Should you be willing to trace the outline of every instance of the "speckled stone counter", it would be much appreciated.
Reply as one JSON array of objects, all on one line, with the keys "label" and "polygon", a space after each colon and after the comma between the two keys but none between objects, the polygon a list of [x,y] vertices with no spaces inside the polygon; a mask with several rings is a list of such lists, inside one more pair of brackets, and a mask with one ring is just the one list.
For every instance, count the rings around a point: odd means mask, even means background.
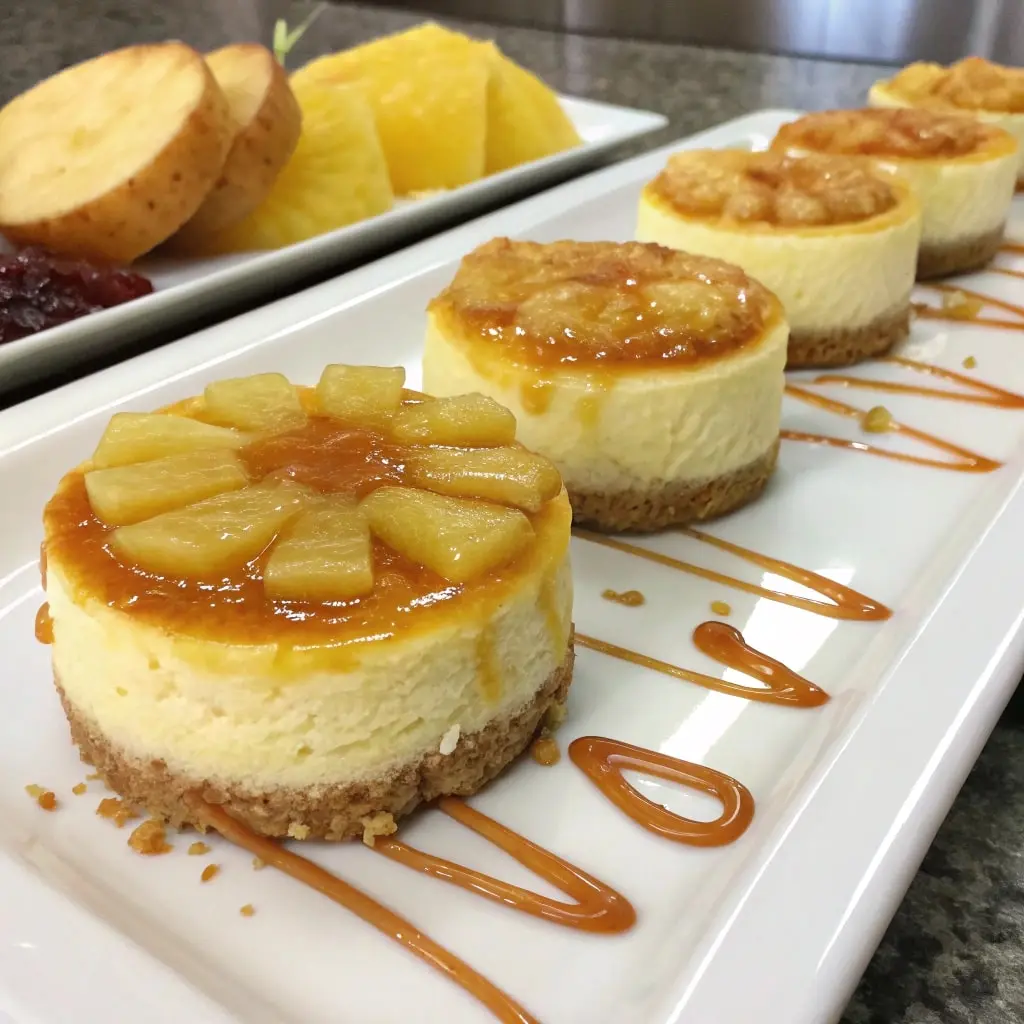
[{"label": "speckled stone counter", "polygon": [[[1017,1024],[1024,1021],[1024,727],[1020,710],[1011,708],[989,742],[934,843],[845,1012],[842,1024]],[[762,107],[819,108],[857,104],[880,70],[876,67],[792,59],[464,24],[466,31],[493,36],[508,53],[564,92],[661,111],[671,119],[670,127],[635,148],[653,146]],[[122,44],[179,37],[205,50],[238,39],[269,39],[274,18],[282,16],[297,24],[306,8],[278,0],[3,0],[0,18],[0,99],[5,99],[59,68]],[[350,5],[338,5],[326,12],[294,55],[294,63],[415,23],[420,16]],[[762,1024],[789,1024],[771,1017],[770,1008],[761,1019]]]}]

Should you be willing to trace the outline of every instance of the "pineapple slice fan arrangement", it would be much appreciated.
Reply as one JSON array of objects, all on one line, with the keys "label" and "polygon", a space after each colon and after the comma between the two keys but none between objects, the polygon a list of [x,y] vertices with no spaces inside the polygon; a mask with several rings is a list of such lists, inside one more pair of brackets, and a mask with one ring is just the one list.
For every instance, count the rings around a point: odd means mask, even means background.
[{"label": "pineapple slice fan arrangement", "polygon": [[284,54],[302,31],[276,33],[275,53],[257,44],[233,45],[204,56],[180,42],[128,47],[72,67],[30,89],[0,110],[0,232],[17,245],[39,245],[58,253],[127,264],[160,245],[182,255],[207,255],[284,247],[386,211],[399,199],[457,187],[581,142],[553,91],[493,46],[430,23],[316,60],[289,75],[283,68]]},{"label": "pineapple slice fan arrangement", "polygon": [[298,389],[280,374],[267,374],[219,381],[207,387],[203,396],[161,413],[118,413],[112,418],[83,477],[92,512],[110,530],[108,542],[119,559],[155,575],[207,579],[232,574],[260,555],[266,596],[277,599],[320,602],[352,599],[371,593],[374,586],[373,536],[408,560],[456,584],[465,584],[515,559],[535,537],[531,516],[562,491],[558,471],[545,459],[515,445],[515,419],[506,409],[480,394],[429,400],[404,391],[404,369],[331,365],[325,369],[316,389]]}]

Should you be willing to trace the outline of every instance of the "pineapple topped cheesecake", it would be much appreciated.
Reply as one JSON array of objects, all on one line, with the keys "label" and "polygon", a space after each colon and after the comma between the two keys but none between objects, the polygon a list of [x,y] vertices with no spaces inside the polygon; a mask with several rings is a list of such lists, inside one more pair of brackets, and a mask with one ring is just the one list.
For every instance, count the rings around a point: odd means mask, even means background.
[{"label": "pineapple topped cheesecake", "polygon": [[922,206],[922,236],[916,275],[921,279],[974,270],[988,262],[999,248],[1013,199],[1018,162],[1018,142],[1010,133],[961,114],[922,109],[829,110],[810,114],[781,127],[772,144],[772,149],[795,154],[818,153],[868,157],[886,169],[897,172],[911,184]]},{"label": "pineapple topped cheesecake", "polygon": [[920,203],[902,178],[857,157],[734,150],[693,150],[674,154],[660,174],[641,191],[636,236],[644,240],[733,262],[779,296],[790,324],[789,367],[843,365],[884,353],[907,335],[921,224]]},{"label": "pineapple topped cheesecake", "polygon": [[555,467],[514,443],[515,421],[509,412],[481,394],[432,400],[405,390],[403,369],[329,365],[315,389],[296,387],[278,373],[218,381],[195,398],[156,413],[119,413],[110,421],[90,461],[66,474],[45,510],[44,572],[56,683],[80,753],[128,801],[176,825],[198,822],[196,801],[213,801],[263,835],[343,839],[442,794],[472,794],[524,750],[548,709],[564,701],[571,677],[570,507]]},{"label": "pineapple topped cheesecake", "polygon": [[1002,66],[979,57],[968,57],[947,67],[938,64],[922,62],[914,63],[902,69],[892,79],[876,81],[869,93],[869,102],[874,108],[917,107],[940,111],[961,112],[982,122],[1002,128],[1014,136],[1021,145],[1018,155],[1018,181],[1024,181],[1024,68]]},{"label": "pineapple topped cheesecake", "polygon": [[723,514],[757,497],[776,464],[788,327],[777,298],[735,266],[651,244],[561,241],[547,244],[496,238],[465,257],[449,286],[430,303],[423,366],[424,387],[435,395],[483,391],[515,412],[521,442],[552,459],[562,473],[577,522],[607,530],[655,530]]}]

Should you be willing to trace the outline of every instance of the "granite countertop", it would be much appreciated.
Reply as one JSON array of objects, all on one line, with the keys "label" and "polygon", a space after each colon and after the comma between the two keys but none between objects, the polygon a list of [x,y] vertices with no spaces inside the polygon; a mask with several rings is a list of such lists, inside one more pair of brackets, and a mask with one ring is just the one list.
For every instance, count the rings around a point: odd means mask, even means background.
[{"label": "granite countertop", "polygon": [[[950,812],[842,1018],[843,1024],[1018,1024],[1024,1020],[1024,715],[1011,704]],[[536,71],[561,92],[661,111],[670,118],[671,127],[644,141],[639,149],[661,144],[741,114],[764,107],[819,108],[859,104],[879,67],[696,49],[682,46],[599,39],[469,23],[452,23],[472,33],[494,37],[509,55]],[[306,6],[279,0],[4,0],[0,32],[0,101],[69,64],[122,44],[178,37],[206,50],[236,39],[269,39],[274,19],[284,16],[294,25],[305,15]],[[340,3],[328,10],[293,55],[296,65],[321,52],[347,46],[422,20],[421,16]],[[788,1024],[772,1019],[768,1010],[764,1024]]]}]

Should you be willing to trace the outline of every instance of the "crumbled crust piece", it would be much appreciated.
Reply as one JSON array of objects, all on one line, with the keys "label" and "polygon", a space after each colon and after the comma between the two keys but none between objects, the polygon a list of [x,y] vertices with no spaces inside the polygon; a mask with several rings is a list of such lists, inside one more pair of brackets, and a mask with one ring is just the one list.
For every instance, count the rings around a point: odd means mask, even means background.
[{"label": "crumbled crust piece", "polygon": [[833,110],[809,114],[783,126],[771,146],[777,150],[808,150],[819,153],[853,156],[889,157],[899,159],[955,158],[970,154],[1007,136],[1002,130],[981,123],[970,117],[917,108],[896,109]]},{"label": "crumbled crust piece", "polygon": [[889,211],[899,203],[899,194],[891,178],[864,161],[853,157],[813,154],[795,156],[776,151],[754,152],[739,150],[695,150],[674,154],[660,175],[648,187],[683,215],[744,224],[763,224],[783,228],[806,228],[858,223]]},{"label": "crumbled crust piece", "polygon": [[565,701],[553,703],[549,706],[544,715],[542,722],[542,728],[551,733],[557,730],[566,720],[568,713]]},{"label": "crumbled crust piece", "polygon": [[119,798],[103,798],[95,810],[98,816],[114,821],[118,828],[123,827],[126,822],[139,816]]},{"label": "crumbled crust piece", "polygon": [[253,870],[261,870],[266,867],[266,862],[257,856],[252,859],[252,866]]},{"label": "crumbled crust piece", "polygon": [[362,840],[364,844],[372,848],[377,836],[386,836],[394,834],[397,830],[397,825],[392,815],[386,812],[382,812],[362,819],[363,829]]},{"label": "crumbled crust piece", "polygon": [[307,826],[299,822],[290,823],[287,831],[289,837],[300,841],[307,838],[310,830]]},{"label": "crumbled crust piece", "polygon": [[135,828],[128,839],[128,845],[137,853],[148,856],[166,854],[174,848],[166,842],[166,831],[164,823],[158,819],[150,818]]}]

